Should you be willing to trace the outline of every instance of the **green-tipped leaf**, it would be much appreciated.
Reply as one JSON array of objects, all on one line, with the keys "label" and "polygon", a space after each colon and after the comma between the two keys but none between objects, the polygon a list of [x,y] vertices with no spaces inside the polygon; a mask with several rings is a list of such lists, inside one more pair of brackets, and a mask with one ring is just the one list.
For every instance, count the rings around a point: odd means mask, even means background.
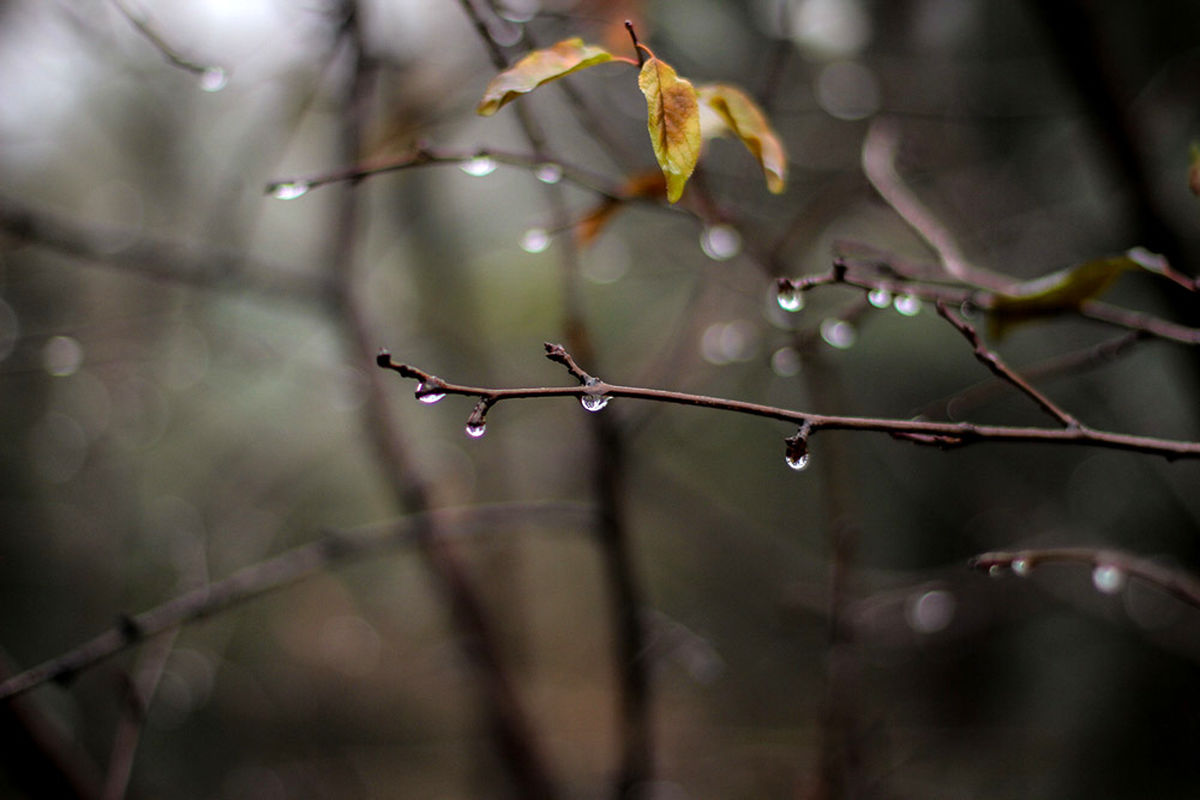
[{"label": "green-tipped leaf", "polygon": [[484,116],[492,115],[504,105],[521,95],[529,92],[545,83],[582,69],[612,60],[613,55],[601,47],[585,44],[581,38],[575,37],[559,42],[551,47],[530,52],[511,67],[498,75],[489,83],[477,108],[477,113]]},{"label": "green-tipped leaf", "polygon": [[699,105],[696,91],[690,82],[678,77],[674,69],[664,62],[654,57],[648,57],[640,72],[638,82],[647,102],[648,112],[648,129],[655,156],[666,180],[668,200],[674,204],[681,196],[685,186],[694,169],[700,153],[701,141]]},{"label": "green-tipped leaf", "polygon": [[699,98],[717,113],[731,132],[738,137],[760,164],[770,192],[776,194],[782,193],[786,187],[787,169],[787,158],[783,146],[764,113],[752,99],[737,87],[721,84],[714,84],[699,87]]}]

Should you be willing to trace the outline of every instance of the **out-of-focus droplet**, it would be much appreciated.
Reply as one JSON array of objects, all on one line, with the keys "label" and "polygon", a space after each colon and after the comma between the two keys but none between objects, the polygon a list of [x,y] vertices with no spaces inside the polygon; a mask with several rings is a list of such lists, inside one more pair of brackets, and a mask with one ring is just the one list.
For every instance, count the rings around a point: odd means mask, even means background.
[{"label": "out-of-focus droplet", "polygon": [[1012,572],[1019,577],[1027,577],[1032,571],[1032,565],[1027,559],[1020,558],[1012,560],[1011,564]]},{"label": "out-of-focus droplet", "polygon": [[999,578],[1004,576],[1006,572],[1005,567],[999,564],[992,564],[988,569],[987,574],[993,578]]},{"label": "out-of-focus droplet", "polygon": [[468,436],[474,438],[481,438],[486,432],[486,422],[478,421],[471,421],[465,426],[465,431]]},{"label": "out-of-focus droplet", "polygon": [[796,349],[789,346],[776,350],[771,356],[771,366],[776,375],[783,377],[791,377],[799,373],[801,366],[800,355]]},{"label": "out-of-focus droplet", "polygon": [[228,72],[223,68],[214,66],[204,69],[200,74],[199,82],[200,87],[203,91],[212,93],[220,91],[228,85],[229,79]]},{"label": "out-of-focus droplet", "polygon": [[791,283],[780,285],[776,292],[776,301],[780,308],[789,312],[796,312],[800,310],[804,307],[804,294]]},{"label": "out-of-focus droplet", "polygon": [[298,198],[308,193],[312,186],[306,181],[292,181],[277,184],[273,187],[271,194],[275,199],[286,200],[290,200]]},{"label": "out-of-focus droplet", "polygon": [[723,224],[717,224],[706,227],[701,233],[700,244],[703,251],[710,259],[721,261],[728,260],[740,253],[742,242],[741,237],[737,230],[731,226]]},{"label": "out-of-focus droplet", "polygon": [[489,175],[497,169],[497,162],[489,156],[485,154],[480,154],[461,163],[460,168],[465,174],[475,177],[483,177]]},{"label": "out-of-focus droplet", "polygon": [[446,396],[444,392],[439,391],[437,387],[421,382],[418,385],[415,391],[415,397],[421,402],[427,404],[434,404],[440,401]]},{"label": "out-of-focus droplet", "polygon": [[823,321],[820,327],[820,333],[823,340],[831,346],[837,349],[849,349],[856,343],[857,333],[853,325],[847,321],[831,318]]},{"label": "out-of-focus droplet", "polygon": [[956,600],[952,593],[943,589],[936,589],[911,596],[906,609],[906,618],[911,628],[917,633],[930,634],[946,629],[952,621],[956,610]]},{"label": "out-of-focus droplet", "polygon": [[519,243],[521,248],[528,253],[535,254],[543,252],[549,248],[551,242],[551,238],[546,230],[541,228],[532,228],[524,232]]},{"label": "out-of-focus droplet", "polygon": [[538,180],[546,184],[554,185],[562,180],[563,174],[563,168],[558,164],[550,162],[539,165],[535,170],[535,175]]},{"label": "out-of-focus droplet", "polygon": [[869,304],[876,308],[885,309],[892,303],[893,297],[889,290],[881,288],[877,288],[868,292],[867,297]]},{"label": "out-of-focus droplet", "polygon": [[48,373],[57,377],[64,377],[69,376],[77,372],[83,362],[84,354],[83,348],[77,340],[72,337],[60,335],[49,339],[43,349],[43,364]]},{"label": "out-of-focus droplet", "polygon": [[906,294],[896,296],[893,301],[893,305],[896,311],[902,315],[911,317],[917,315],[921,309],[921,302],[919,298],[913,295]]},{"label": "out-of-focus droplet", "polygon": [[1102,564],[1096,566],[1092,574],[1093,584],[1098,591],[1107,594],[1114,594],[1120,591],[1125,583],[1125,574],[1120,568],[1113,565]]}]

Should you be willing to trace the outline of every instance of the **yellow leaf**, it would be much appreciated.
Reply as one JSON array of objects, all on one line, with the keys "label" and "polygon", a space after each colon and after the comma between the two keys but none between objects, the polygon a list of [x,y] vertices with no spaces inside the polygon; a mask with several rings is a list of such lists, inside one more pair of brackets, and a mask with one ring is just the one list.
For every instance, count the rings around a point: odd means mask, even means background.
[{"label": "yellow leaf", "polygon": [[1163,257],[1139,247],[1120,255],[1088,261],[1015,286],[991,296],[990,309],[994,314],[992,325],[992,334],[1001,335],[1013,324],[1027,318],[1049,315],[1062,311],[1075,309],[1104,292],[1126,271],[1139,270],[1170,277],[1174,274]]},{"label": "yellow leaf", "polygon": [[701,141],[699,106],[696,92],[691,83],[678,77],[674,69],[651,55],[645,61],[639,75],[638,84],[646,98],[648,110],[648,129],[656,159],[666,179],[668,200],[673,203],[680,198],[687,181],[693,172],[700,153]]},{"label": "yellow leaf", "polygon": [[732,133],[736,135],[758,161],[763,171],[770,193],[781,194],[785,189],[787,173],[787,157],[780,141],[763,112],[753,100],[741,90],[734,86],[719,84],[698,87],[699,97],[719,115]]},{"label": "yellow leaf", "polygon": [[477,108],[477,113],[484,116],[492,115],[503,106],[520,95],[529,92],[545,83],[582,69],[612,60],[614,55],[600,47],[585,44],[581,38],[575,37],[558,42],[551,47],[530,52],[508,69],[498,75],[489,83]]}]

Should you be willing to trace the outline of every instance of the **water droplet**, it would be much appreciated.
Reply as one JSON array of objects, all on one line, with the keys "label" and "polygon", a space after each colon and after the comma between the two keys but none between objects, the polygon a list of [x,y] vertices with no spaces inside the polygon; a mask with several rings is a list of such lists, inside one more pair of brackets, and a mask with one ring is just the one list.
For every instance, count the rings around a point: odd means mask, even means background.
[{"label": "water droplet", "polygon": [[220,91],[227,86],[229,80],[229,76],[226,70],[220,67],[215,66],[204,69],[200,75],[200,86],[203,91],[212,93]]},{"label": "water droplet", "polygon": [[1004,576],[1006,572],[1005,567],[999,564],[992,564],[988,569],[987,574],[993,578],[999,578]]},{"label": "water droplet", "polygon": [[771,366],[776,375],[783,377],[790,377],[799,373],[801,366],[801,359],[797,350],[789,346],[777,349],[771,358]]},{"label": "water droplet", "polygon": [[1098,591],[1107,594],[1114,594],[1120,591],[1125,583],[1125,574],[1120,568],[1113,565],[1102,564],[1095,567],[1092,574],[1093,584]]},{"label": "water droplet", "polygon": [[1021,558],[1012,560],[1011,565],[1012,572],[1019,577],[1025,577],[1032,573],[1032,565],[1027,559]]},{"label": "water droplet", "polygon": [[703,251],[710,259],[721,261],[731,259],[740,252],[742,243],[741,236],[735,228],[724,224],[717,224],[705,228],[702,232],[700,239],[700,244]]},{"label": "water droplet", "polygon": [[605,395],[581,395],[580,402],[583,408],[590,412],[598,412],[607,406],[611,398]]},{"label": "water droplet", "polygon": [[468,436],[474,438],[481,438],[486,432],[486,422],[478,421],[469,421],[465,428],[465,431]]},{"label": "water droplet", "polygon": [[507,0],[499,5],[497,11],[498,15],[511,22],[518,23],[524,23],[533,19],[539,10],[541,3],[536,0]]},{"label": "water droplet", "polygon": [[489,175],[497,169],[497,164],[495,160],[484,154],[480,154],[460,164],[460,169],[465,173],[471,176],[477,177],[481,177]]},{"label": "water droplet", "polygon": [[81,367],[84,357],[84,352],[80,343],[71,336],[53,336],[43,348],[43,365],[48,373],[57,377],[65,377],[74,374]]},{"label": "water droplet", "polygon": [[433,404],[438,402],[446,396],[444,392],[440,391],[436,385],[430,385],[422,382],[418,384],[415,393],[416,399],[425,404]]},{"label": "water droplet", "polygon": [[831,318],[823,321],[820,327],[820,333],[823,340],[832,347],[839,349],[849,349],[856,343],[857,333],[853,325],[847,321]]},{"label": "water droplet", "polygon": [[807,452],[795,454],[790,452],[786,454],[785,459],[787,466],[796,471],[803,471],[808,467],[810,458]]},{"label": "water droplet", "polygon": [[788,283],[787,285],[781,284],[776,293],[776,301],[780,308],[789,312],[796,312],[800,310],[804,307],[804,299],[803,292],[799,291],[796,287]]},{"label": "water droplet", "polygon": [[953,593],[943,589],[937,589],[909,597],[906,610],[906,617],[911,628],[918,633],[930,634],[942,631],[950,625],[955,614],[957,604]]},{"label": "water droplet", "polygon": [[306,181],[281,182],[275,185],[271,192],[272,197],[282,200],[290,200],[298,198],[308,193],[312,186]]},{"label": "water droplet", "polygon": [[905,316],[915,316],[921,311],[921,300],[914,295],[906,294],[897,296],[892,303],[896,311]]},{"label": "water droplet", "polygon": [[531,228],[522,235],[519,245],[524,251],[534,254],[543,252],[549,248],[551,242],[551,238],[546,230],[541,228]]},{"label": "water droplet", "polygon": [[893,302],[893,296],[889,290],[881,288],[877,288],[868,292],[867,297],[868,302],[874,307],[880,309],[887,308]]},{"label": "water droplet", "polygon": [[535,171],[536,178],[543,183],[552,185],[558,183],[563,178],[563,170],[561,166],[555,163],[545,163],[538,166]]}]

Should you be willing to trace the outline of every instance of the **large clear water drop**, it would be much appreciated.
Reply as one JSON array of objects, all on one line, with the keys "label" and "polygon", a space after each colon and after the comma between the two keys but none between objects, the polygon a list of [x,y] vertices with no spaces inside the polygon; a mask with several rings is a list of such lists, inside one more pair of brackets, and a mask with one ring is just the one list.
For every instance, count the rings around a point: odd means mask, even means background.
[{"label": "large clear water drop", "polygon": [[776,301],[779,307],[785,311],[792,312],[796,312],[800,310],[804,307],[804,299],[803,292],[799,291],[796,287],[789,283],[787,284],[782,284],[777,288],[776,295]]},{"label": "large clear water drop", "polygon": [[425,404],[434,404],[440,401],[446,396],[444,392],[440,391],[436,386],[422,382],[418,384],[415,393],[416,399]]},{"label": "large clear water drop", "polygon": [[465,433],[472,438],[480,438],[484,436],[486,432],[486,422],[478,421],[470,421],[465,428]]},{"label": "large clear water drop", "polygon": [[845,320],[831,318],[823,321],[820,327],[820,335],[825,342],[832,347],[845,350],[853,347],[857,338],[857,332],[852,324]]},{"label": "large clear water drop", "polygon": [[609,402],[611,398],[605,395],[581,395],[580,402],[583,408],[590,412],[597,412],[605,408]]}]

